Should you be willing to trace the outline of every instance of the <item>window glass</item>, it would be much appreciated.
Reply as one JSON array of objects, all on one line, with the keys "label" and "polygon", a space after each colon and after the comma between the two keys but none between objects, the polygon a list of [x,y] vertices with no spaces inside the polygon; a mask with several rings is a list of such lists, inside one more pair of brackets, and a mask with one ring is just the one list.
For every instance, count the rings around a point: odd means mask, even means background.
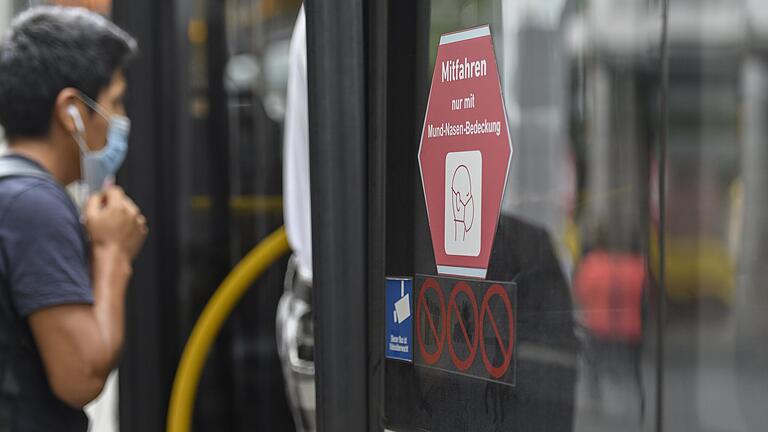
[{"label": "window glass", "polygon": [[[431,430],[460,430],[464,423],[478,430],[655,430],[659,419],[667,430],[758,431],[768,420],[763,401],[768,397],[767,296],[761,282],[768,276],[767,182],[768,48],[768,6],[761,0],[670,1],[665,41],[663,2],[647,0],[432,0],[429,40],[431,62],[441,34],[483,24],[491,26],[514,149],[501,218],[494,246],[488,277],[518,277],[517,386],[510,388],[416,368],[414,398],[418,401],[406,420],[387,406],[390,424],[404,423]],[[417,273],[434,273],[429,247],[417,253]],[[668,75],[662,75],[664,61],[668,62]]]},{"label": "window glass", "polygon": [[[517,384],[512,387],[419,367],[402,384],[403,402],[388,396],[387,416],[392,429],[460,430],[643,431],[655,428],[658,363],[658,266],[658,204],[654,204],[652,191],[658,186],[660,55],[662,20],[660,2],[643,1],[497,0],[432,0],[429,37],[430,61],[434,62],[438,40],[443,33],[490,24],[514,151],[487,278],[517,281]],[[435,274],[430,245],[417,251],[416,273]]]},{"label": "window glass", "polygon": [[[227,274],[259,241],[282,224],[282,146],[287,70],[288,45],[300,2],[295,0],[276,1],[229,0],[225,1],[198,0],[178,3],[179,27],[177,82],[180,96],[178,112],[179,138],[177,161],[179,265],[178,303],[179,319],[178,344],[182,346],[211,295]],[[211,351],[201,382],[195,408],[195,424],[202,429],[233,430],[251,430],[266,422],[279,431],[292,428],[275,341],[275,315],[285,273],[285,263],[281,261],[269,269],[254,285],[238,305]]]},{"label": "window glass", "polygon": [[765,344],[768,328],[765,311],[768,307],[768,297],[761,281],[765,279],[768,260],[766,220],[766,117],[766,3],[761,1],[674,1],[670,7],[669,142],[667,160],[666,283],[668,309],[665,322],[664,394],[665,408],[664,424],[667,430],[750,431],[763,429],[768,417],[764,402],[768,394],[768,349]]}]

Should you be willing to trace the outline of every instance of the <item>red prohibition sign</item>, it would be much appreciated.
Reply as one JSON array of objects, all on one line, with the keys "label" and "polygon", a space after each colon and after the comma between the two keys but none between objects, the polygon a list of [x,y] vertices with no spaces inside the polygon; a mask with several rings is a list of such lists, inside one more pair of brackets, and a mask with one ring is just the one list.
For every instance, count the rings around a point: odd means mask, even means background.
[{"label": "red prohibition sign", "polygon": [[[501,365],[495,367],[491,362],[486,351],[485,337],[480,337],[480,345],[482,353],[482,358],[485,365],[486,369],[493,378],[500,378],[507,372],[512,358],[514,342],[514,334],[513,313],[511,304],[508,296],[505,290],[498,284],[494,284],[489,288],[484,297],[481,308],[480,321],[480,326],[484,329],[486,313],[490,318],[491,325],[493,330],[500,350],[503,356],[503,361]],[[498,326],[489,307],[489,300],[495,296],[499,296],[504,304],[507,313],[509,337],[509,343],[505,347]]]},{"label": "red prohibition sign", "polygon": [[[455,367],[462,371],[467,370],[472,364],[477,353],[478,340],[480,339],[479,325],[477,320],[478,314],[478,306],[476,298],[472,290],[466,282],[461,281],[456,284],[449,298],[447,319],[445,324],[450,328],[452,316],[454,312],[469,351],[467,358],[463,360],[456,354],[450,334],[450,330],[447,331],[448,335],[448,347],[451,358]],[[472,306],[472,315],[474,322],[474,337],[470,338],[467,327],[462,318],[456,302],[456,297],[460,292],[465,294],[469,299]]]},{"label": "red prohibition sign", "polygon": [[[427,278],[423,284],[419,296],[416,313],[416,332],[421,354],[427,364],[435,364],[439,359],[442,353],[445,337],[445,305],[444,296],[440,287],[434,278]],[[430,328],[436,342],[437,348],[435,352],[431,353],[425,347],[423,342],[421,328],[421,318],[422,310],[424,311]],[[440,322],[437,327],[432,319],[432,315],[427,305],[425,294],[430,289],[436,292],[439,301],[440,309]]]}]

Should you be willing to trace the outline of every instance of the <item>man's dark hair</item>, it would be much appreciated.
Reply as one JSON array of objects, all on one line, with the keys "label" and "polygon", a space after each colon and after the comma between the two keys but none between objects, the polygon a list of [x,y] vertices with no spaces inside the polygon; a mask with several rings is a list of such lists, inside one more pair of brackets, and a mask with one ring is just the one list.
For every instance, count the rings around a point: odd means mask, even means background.
[{"label": "man's dark hair", "polygon": [[64,88],[73,87],[95,100],[101,91],[108,86],[115,71],[120,68],[138,51],[136,41],[124,31],[99,14],[80,8],[43,6],[29,9],[15,18],[0,47],[0,121],[8,138],[23,137],[41,137],[48,134],[56,97]]}]

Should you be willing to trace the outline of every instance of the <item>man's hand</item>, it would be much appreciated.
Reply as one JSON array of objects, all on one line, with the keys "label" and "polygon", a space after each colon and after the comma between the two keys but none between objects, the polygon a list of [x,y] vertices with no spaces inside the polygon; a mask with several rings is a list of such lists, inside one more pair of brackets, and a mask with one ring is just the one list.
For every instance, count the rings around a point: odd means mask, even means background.
[{"label": "man's hand", "polygon": [[104,247],[109,248],[117,248],[126,254],[129,259],[135,258],[144,243],[148,231],[145,218],[136,205],[124,192],[119,186],[109,186],[105,191],[90,198],[85,207],[85,219],[86,229],[91,239],[94,250]]}]

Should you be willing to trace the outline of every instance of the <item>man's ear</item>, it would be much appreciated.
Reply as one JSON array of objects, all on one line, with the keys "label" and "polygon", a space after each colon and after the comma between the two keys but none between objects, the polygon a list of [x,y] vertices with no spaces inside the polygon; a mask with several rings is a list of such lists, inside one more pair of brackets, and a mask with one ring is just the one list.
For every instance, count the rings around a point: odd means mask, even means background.
[{"label": "man's ear", "polygon": [[[73,88],[69,87],[60,91],[55,100],[53,116],[52,121],[58,124],[65,131],[71,135],[78,131],[78,126],[75,122],[76,120],[72,114],[72,107],[78,111],[80,115],[81,123],[86,120],[83,104],[77,96],[77,90]],[[82,130],[85,126],[80,124]]]}]

